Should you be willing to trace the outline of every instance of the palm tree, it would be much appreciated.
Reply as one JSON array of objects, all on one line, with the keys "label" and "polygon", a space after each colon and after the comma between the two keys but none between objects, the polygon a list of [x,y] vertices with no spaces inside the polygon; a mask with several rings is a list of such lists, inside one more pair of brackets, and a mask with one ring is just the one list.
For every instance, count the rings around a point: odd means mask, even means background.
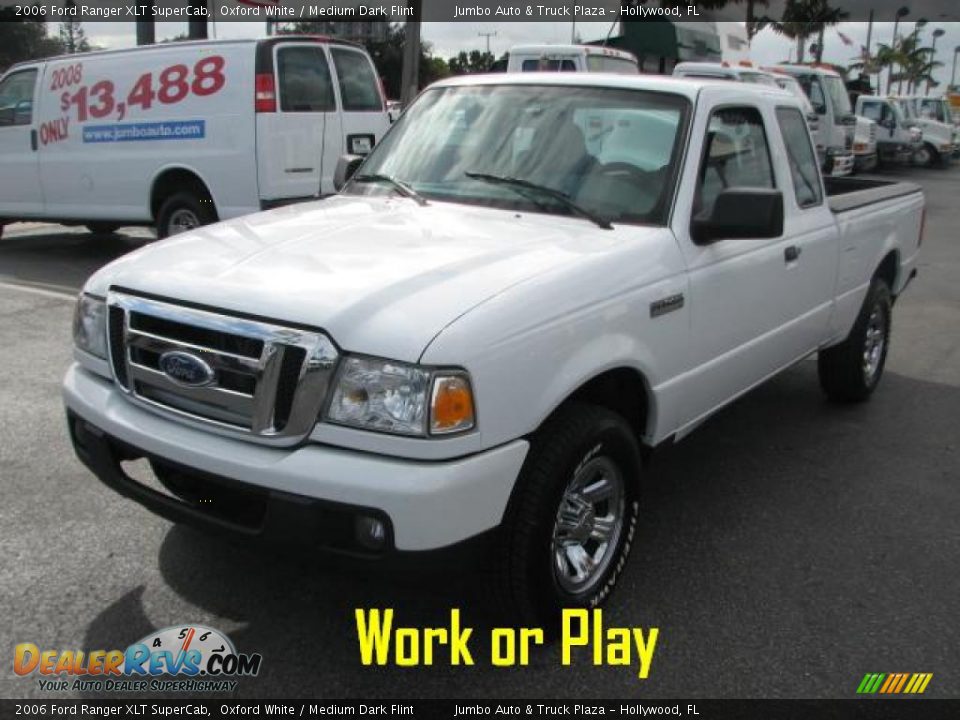
[{"label": "palm tree", "polygon": [[774,31],[797,42],[797,62],[801,64],[804,60],[806,39],[810,36],[820,31],[822,27],[836,25],[848,16],[846,12],[829,6],[828,0],[787,0],[781,21],[771,23]]},{"label": "palm tree", "polygon": [[892,77],[898,81],[898,93],[902,92],[904,79],[907,83],[907,93],[912,94],[924,82],[932,81],[932,71],[943,64],[933,59],[934,48],[920,45],[919,27],[911,33],[900,40],[897,48],[899,71]]}]

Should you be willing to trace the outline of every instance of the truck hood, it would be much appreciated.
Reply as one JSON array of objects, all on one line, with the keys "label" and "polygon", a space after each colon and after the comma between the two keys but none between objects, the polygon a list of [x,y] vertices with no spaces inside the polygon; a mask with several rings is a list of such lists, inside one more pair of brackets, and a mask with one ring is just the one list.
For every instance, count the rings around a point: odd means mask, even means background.
[{"label": "truck hood", "polygon": [[336,196],[325,200],[292,206],[227,221],[148,245],[107,265],[89,280],[85,291],[104,296],[111,286],[239,313],[254,314],[277,322],[322,327],[342,349],[415,362],[435,335],[466,312],[515,285],[569,263],[588,261],[590,256],[612,252],[629,237],[632,242],[663,229],[632,227],[605,231],[579,218],[541,215],[436,202],[422,208],[408,199],[352,196]]}]

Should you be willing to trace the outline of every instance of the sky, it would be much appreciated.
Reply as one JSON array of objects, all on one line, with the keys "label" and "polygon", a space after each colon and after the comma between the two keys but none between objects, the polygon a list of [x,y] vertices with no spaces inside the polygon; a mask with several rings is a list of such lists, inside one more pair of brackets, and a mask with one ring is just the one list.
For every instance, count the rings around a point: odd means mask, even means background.
[{"label": "sky", "polygon": [[[432,44],[434,54],[447,58],[463,50],[485,49],[487,41],[480,33],[497,33],[489,38],[491,52],[499,56],[513,45],[532,42],[569,43],[575,27],[569,22],[510,22],[476,23],[459,21],[442,23],[422,23],[422,39]],[[867,22],[846,22],[825,31],[824,61],[847,65],[859,54],[860,46],[866,43]],[[949,82],[954,55],[953,50],[960,45],[960,22],[930,22],[923,31],[928,44],[933,28],[943,28],[946,34],[937,40],[937,59],[945,65],[935,72],[935,78],[941,82],[941,89]],[[84,27],[89,40],[95,45],[107,48],[121,48],[135,45],[134,23],[106,22],[85,22]],[[791,59],[796,44],[766,28],[754,38],[751,48],[751,59],[758,64],[771,64]],[[215,35],[220,38],[257,37],[265,33],[264,23],[255,22],[221,22],[215,24]],[[585,41],[606,37],[611,23],[577,22],[575,32]],[[893,22],[875,22],[873,26],[872,45],[892,42]],[[186,23],[161,22],[156,25],[157,40],[186,33]],[[899,33],[911,32],[914,22],[901,22]],[[843,43],[840,32],[854,43],[850,47]],[[55,23],[49,23],[49,32],[55,32]],[[960,67],[956,73],[960,83]]]}]

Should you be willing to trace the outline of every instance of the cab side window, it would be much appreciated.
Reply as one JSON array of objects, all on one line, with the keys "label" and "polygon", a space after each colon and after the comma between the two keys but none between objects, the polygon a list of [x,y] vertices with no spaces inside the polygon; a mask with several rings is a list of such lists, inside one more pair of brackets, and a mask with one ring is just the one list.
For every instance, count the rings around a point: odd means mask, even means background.
[{"label": "cab side window", "polygon": [[344,111],[383,111],[383,106],[378,78],[366,56],[359,52],[332,47],[331,52],[338,77],[342,102]]},{"label": "cab side window", "polygon": [[323,52],[319,47],[293,46],[278,49],[278,64],[280,91],[280,104],[282,112],[326,112],[335,110],[334,94],[329,67]]},{"label": "cab side window", "polygon": [[37,70],[33,69],[12,74],[0,83],[0,127],[30,125],[32,121],[32,104],[37,74]]},{"label": "cab side window", "polygon": [[822,195],[817,160],[810,143],[806,122],[800,111],[794,108],[777,108],[776,113],[781,133],[786,149],[797,202],[801,209],[821,205]]},{"label": "cab side window", "polygon": [[762,117],[757,109],[752,107],[729,107],[715,110],[710,118],[700,170],[698,187],[694,203],[694,218],[710,218],[717,197],[722,190],[730,188],[775,188],[770,154]]}]

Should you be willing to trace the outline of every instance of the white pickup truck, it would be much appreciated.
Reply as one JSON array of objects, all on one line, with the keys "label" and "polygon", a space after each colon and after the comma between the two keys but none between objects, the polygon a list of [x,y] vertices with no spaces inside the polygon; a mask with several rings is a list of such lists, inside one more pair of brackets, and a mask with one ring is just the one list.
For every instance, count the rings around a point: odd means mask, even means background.
[{"label": "white pickup truck", "polygon": [[[167,518],[243,535],[284,538],[307,548],[384,559],[484,546],[494,587],[519,622],[550,622],[565,605],[595,606],[614,588],[645,512],[638,492],[648,450],[683,437],[724,405],[793,364],[817,353],[822,389],[833,399],[859,402],[871,396],[883,372],[894,302],[914,274],[922,233],[923,195],[911,184],[821,178],[803,111],[795,98],[777,88],[642,76],[531,73],[454,79],[433,85],[409,108],[362,164],[342,157],[340,177],[356,169],[338,196],[206,226],[126,255],[93,275],[77,301],[74,362],[63,383],[70,433],[79,457],[109,486]],[[122,462],[148,458],[158,479],[134,480]]]}]

